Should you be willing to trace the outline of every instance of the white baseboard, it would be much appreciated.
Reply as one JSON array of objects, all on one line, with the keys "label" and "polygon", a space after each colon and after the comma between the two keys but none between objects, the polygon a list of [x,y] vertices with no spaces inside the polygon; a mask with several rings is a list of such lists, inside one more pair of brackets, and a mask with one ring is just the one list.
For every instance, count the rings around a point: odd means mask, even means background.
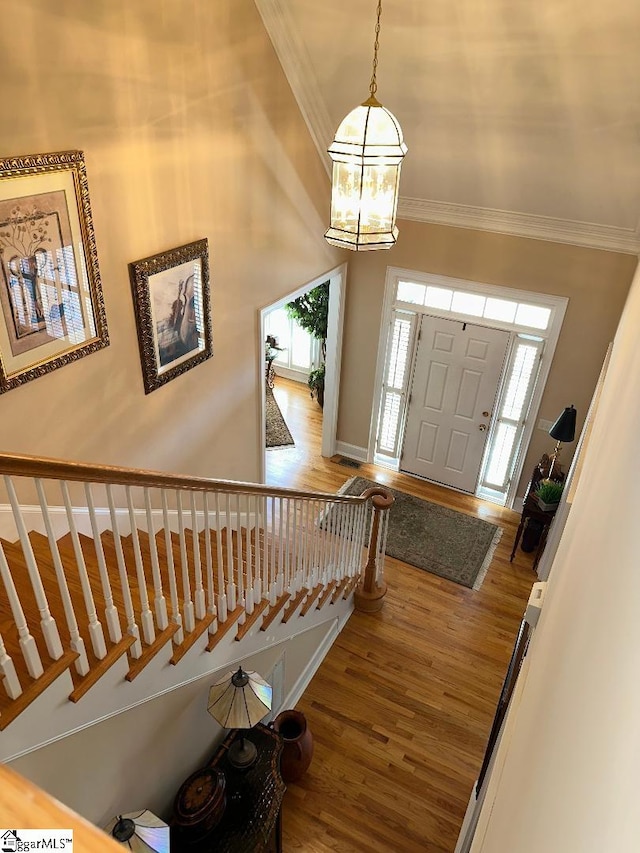
[{"label": "white baseboard", "polygon": [[282,706],[283,709],[294,708],[300,699],[328,652],[340,632],[337,618],[331,625],[327,633],[322,641],[318,646],[302,672],[284,699]]},{"label": "white baseboard", "polygon": [[336,441],[336,453],[348,458],[365,463],[368,461],[368,452],[366,448],[346,443],[347,442]]},{"label": "white baseboard", "polygon": [[[20,508],[27,531],[34,531],[46,535],[46,531],[40,507],[36,505],[25,505]],[[19,538],[10,504],[0,505],[0,537],[14,542]],[[56,540],[65,535],[69,530],[66,509],[61,506],[49,507],[49,514]],[[73,507],[73,517],[78,532],[88,536],[93,536],[88,509],[84,507]],[[125,537],[131,533],[130,519],[128,509],[116,508],[116,515],[119,533]],[[108,507],[96,507],[95,514],[100,533],[111,529],[111,520]],[[216,529],[228,526],[226,513],[222,513],[216,518],[215,514],[209,513],[210,529]],[[145,509],[135,508],[136,526],[138,530],[147,531],[147,518]],[[164,527],[163,513],[161,509],[153,509],[152,514],[153,522],[156,532]],[[170,531],[175,532],[179,531],[177,510],[168,510]],[[241,513],[241,526],[255,527],[256,515],[252,513],[247,516]],[[192,513],[188,510],[183,512],[185,528],[192,528]],[[204,529],[204,512],[198,510],[196,517],[199,532]],[[234,512],[229,515],[230,526],[235,527],[239,515]]]}]

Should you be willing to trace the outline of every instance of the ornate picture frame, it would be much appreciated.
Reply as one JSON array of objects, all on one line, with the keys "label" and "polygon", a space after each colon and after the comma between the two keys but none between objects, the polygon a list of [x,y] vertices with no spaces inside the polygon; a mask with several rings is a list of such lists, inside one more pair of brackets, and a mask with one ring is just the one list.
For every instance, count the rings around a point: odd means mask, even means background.
[{"label": "ornate picture frame", "polygon": [[109,342],[84,158],[82,151],[60,152],[0,159],[0,393],[4,393],[107,346]]},{"label": "ornate picture frame", "polygon": [[129,264],[145,392],[148,394],[213,356],[210,299],[208,243],[206,238]]}]

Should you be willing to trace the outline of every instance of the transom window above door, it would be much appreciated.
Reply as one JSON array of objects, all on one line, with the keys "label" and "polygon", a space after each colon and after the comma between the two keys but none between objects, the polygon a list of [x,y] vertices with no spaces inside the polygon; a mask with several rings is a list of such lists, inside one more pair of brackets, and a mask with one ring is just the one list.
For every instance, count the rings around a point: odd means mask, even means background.
[{"label": "transom window above door", "polygon": [[449,287],[406,280],[398,279],[396,286],[396,302],[422,306],[428,309],[434,309],[440,317],[445,314],[462,315],[510,325],[514,327],[544,331],[549,328],[553,309],[544,305],[531,303],[513,298],[496,297],[475,291],[471,282],[458,282],[463,286]]}]

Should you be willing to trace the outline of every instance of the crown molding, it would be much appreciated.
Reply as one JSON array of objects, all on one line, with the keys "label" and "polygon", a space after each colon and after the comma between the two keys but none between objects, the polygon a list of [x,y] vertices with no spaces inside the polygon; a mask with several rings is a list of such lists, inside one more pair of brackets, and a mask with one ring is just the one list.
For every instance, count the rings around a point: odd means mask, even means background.
[{"label": "crown molding", "polygon": [[[631,254],[640,254],[640,222],[635,230],[599,224],[428,200],[400,197],[398,208],[398,218],[570,244]],[[256,6],[326,171],[330,178],[331,166],[326,149],[333,137],[335,129],[326,107],[310,58],[292,15],[287,0],[254,0]]]},{"label": "crown molding", "polygon": [[256,6],[302,115],[328,175],[332,175],[327,149],[334,136],[335,128],[326,108],[309,55],[300,37],[286,0],[254,0]]},{"label": "crown molding", "polygon": [[636,230],[598,224],[536,215],[427,200],[400,197],[398,207],[398,218],[499,233],[632,254],[640,253],[640,222]]}]

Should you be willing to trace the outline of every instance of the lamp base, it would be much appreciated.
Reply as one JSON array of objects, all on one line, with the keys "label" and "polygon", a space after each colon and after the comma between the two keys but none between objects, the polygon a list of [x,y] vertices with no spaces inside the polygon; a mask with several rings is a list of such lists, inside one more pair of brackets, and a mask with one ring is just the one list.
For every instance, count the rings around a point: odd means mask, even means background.
[{"label": "lamp base", "polygon": [[229,749],[227,757],[231,765],[240,769],[246,768],[252,765],[255,761],[257,757],[257,747],[243,736],[234,742]]}]

